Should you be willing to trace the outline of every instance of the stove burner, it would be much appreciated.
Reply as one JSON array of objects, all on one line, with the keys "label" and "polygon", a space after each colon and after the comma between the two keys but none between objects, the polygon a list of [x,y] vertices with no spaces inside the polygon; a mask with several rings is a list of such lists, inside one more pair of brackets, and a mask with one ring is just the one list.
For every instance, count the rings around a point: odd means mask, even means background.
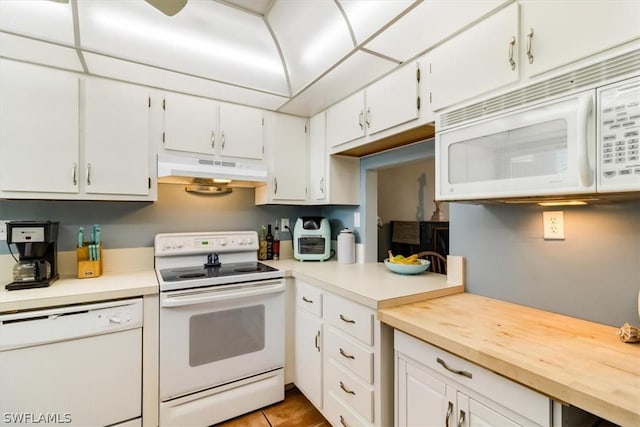
[{"label": "stove burner", "polygon": [[233,271],[236,272],[251,272],[260,271],[262,270],[258,267],[242,267],[238,268],[234,268]]},{"label": "stove burner", "polygon": [[195,273],[189,273],[181,274],[176,277],[179,279],[189,279],[202,277],[206,277],[208,275],[204,273],[199,273],[193,272]]}]

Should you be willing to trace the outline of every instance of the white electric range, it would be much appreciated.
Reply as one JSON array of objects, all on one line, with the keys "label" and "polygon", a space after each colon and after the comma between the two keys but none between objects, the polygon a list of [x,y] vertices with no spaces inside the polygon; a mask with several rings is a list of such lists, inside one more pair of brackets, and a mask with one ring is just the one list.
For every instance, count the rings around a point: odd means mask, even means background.
[{"label": "white electric range", "polygon": [[284,310],[284,273],[257,261],[258,240],[257,233],[252,231],[233,232],[169,233],[156,235],[154,244],[156,273],[160,286],[160,426],[208,426],[284,399],[284,343],[285,339]]}]

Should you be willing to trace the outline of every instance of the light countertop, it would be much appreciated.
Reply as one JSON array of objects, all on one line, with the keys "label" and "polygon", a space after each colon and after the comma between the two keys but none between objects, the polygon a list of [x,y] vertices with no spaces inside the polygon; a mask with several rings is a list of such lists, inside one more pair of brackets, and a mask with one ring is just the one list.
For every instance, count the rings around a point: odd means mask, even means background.
[{"label": "light countertop", "polygon": [[616,335],[617,328],[466,293],[380,310],[377,316],[382,322],[529,387],[562,402],[568,403],[611,421],[626,426],[640,426],[640,344],[622,343]]},{"label": "light countertop", "polygon": [[447,276],[428,272],[417,275],[399,275],[388,270],[383,263],[371,263],[341,264],[335,261],[317,262],[302,262],[292,259],[286,259],[278,261],[261,261],[267,264],[285,271],[286,276],[297,278],[316,286],[375,309],[395,306],[422,300],[463,292],[464,285],[456,283],[448,283]]},{"label": "light countertop", "polygon": [[48,287],[7,291],[3,285],[0,289],[0,313],[19,310],[23,310],[90,302],[131,297],[154,294],[158,294],[158,284],[154,269],[145,269],[145,270],[122,272],[105,272],[102,276],[93,278],[79,279],[72,277],[62,277]]}]

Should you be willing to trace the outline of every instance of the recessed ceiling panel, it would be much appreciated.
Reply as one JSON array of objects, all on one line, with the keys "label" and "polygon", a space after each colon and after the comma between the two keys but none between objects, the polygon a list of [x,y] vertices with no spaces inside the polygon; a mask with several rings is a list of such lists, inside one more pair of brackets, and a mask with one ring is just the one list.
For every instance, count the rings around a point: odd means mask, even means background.
[{"label": "recessed ceiling panel", "polygon": [[312,116],[361,89],[373,81],[379,78],[398,66],[398,64],[362,51],[358,51],[329,73],[282,107],[277,111],[304,116]]},{"label": "recessed ceiling panel", "polygon": [[264,16],[268,10],[269,6],[274,0],[217,0],[222,3],[226,3],[245,10]]},{"label": "recessed ceiling panel", "polygon": [[376,1],[366,0],[340,0],[339,2],[348,18],[353,30],[358,44],[362,43],[403,12],[415,2],[414,0],[380,0]]},{"label": "recessed ceiling panel", "polygon": [[286,0],[278,0],[274,5],[268,15],[267,19],[271,26],[281,47],[289,72],[291,88],[294,95],[354,49],[354,45],[344,18],[335,3],[331,0],[298,1]]},{"label": "recessed ceiling panel", "polygon": [[75,71],[84,72],[76,50],[71,48],[36,40],[29,38],[4,33],[0,33],[0,54],[4,57],[66,69]]},{"label": "recessed ceiling panel", "polygon": [[65,3],[46,0],[0,0],[0,30],[15,33],[68,45],[74,45],[72,13],[70,3]]},{"label": "recessed ceiling panel", "polygon": [[366,48],[402,61],[412,58],[429,49],[450,35],[455,31],[465,26],[500,5],[505,0],[488,0],[484,1],[470,0],[429,0],[421,3],[370,42],[366,44]]},{"label": "recessed ceiling panel", "polygon": [[122,60],[89,53],[85,53],[85,59],[89,70],[91,74],[168,90],[217,99],[266,109],[273,110],[283,103],[288,98],[215,82],[201,78],[197,78],[144,65],[129,62]]},{"label": "recessed ceiling panel", "polygon": [[288,94],[283,65],[272,37],[261,17],[212,1],[190,1],[176,16],[168,17],[145,2],[92,0],[79,2],[80,31],[82,48],[87,50],[207,78],[284,95]]}]

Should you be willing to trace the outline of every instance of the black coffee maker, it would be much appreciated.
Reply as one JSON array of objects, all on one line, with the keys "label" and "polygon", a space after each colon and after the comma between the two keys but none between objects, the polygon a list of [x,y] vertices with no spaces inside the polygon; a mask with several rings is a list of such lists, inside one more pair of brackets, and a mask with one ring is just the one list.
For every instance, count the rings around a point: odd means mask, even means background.
[{"label": "black coffee maker", "polygon": [[13,281],[5,286],[6,290],[11,290],[46,287],[55,281],[59,277],[57,265],[57,250],[58,222],[44,221],[11,221],[6,223],[7,231],[7,243],[11,252],[11,243],[17,247],[19,257],[13,269]]}]

